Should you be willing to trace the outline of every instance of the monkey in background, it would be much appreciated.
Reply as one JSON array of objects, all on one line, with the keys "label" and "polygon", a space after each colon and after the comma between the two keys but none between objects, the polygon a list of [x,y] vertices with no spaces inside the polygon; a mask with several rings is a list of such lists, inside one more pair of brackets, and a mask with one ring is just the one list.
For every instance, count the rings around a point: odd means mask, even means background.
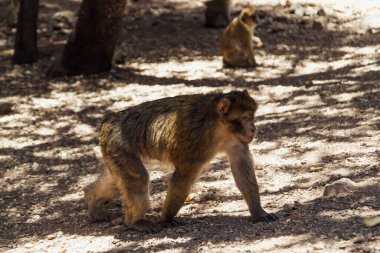
[{"label": "monkey in background", "polygon": [[226,93],[213,93],[176,96],[143,103],[125,110],[107,115],[102,123],[99,141],[105,167],[98,180],[85,190],[85,198],[89,212],[90,221],[99,221],[107,219],[107,214],[103,203],[113,199],[118,191],[122,200],[125,216],[124,223],[130,228],[141,231],[152,233],[160,231],[160,226],[144,218],[145,213],[149,210],[149,175],[141,160],[148,158],[169,162],[174,166],[174,171],[170,179],[165,201],[163,205],[161,222],[173,225],[179,225],[174,218],[184,203],[193,185],[199,177],[203,167],[218,153],[222,152],[227,154],[235,181],[247,204],[254,222],[263,221],[273,221],[278,219],[276,215],[266,212],[261,206],[258,185],[256,180],[253,161],[247,145],[253,140],[256,128],[254,122],[254,116],[258,106],[255,101],[246,90]]},{"label": "monkey in background", "polygon": [[254,30],[258,22],[257,17],[252,7],[248,7],[243,9],[239,16],[233,19],[233,20],[226,28],[223,32],[221,39],[220,47],[223,58],[223,67],[239,67],[244,68],[257,66],[254,56],[253,47],[261,47],[263,44],[259,38],[253,35]]}]

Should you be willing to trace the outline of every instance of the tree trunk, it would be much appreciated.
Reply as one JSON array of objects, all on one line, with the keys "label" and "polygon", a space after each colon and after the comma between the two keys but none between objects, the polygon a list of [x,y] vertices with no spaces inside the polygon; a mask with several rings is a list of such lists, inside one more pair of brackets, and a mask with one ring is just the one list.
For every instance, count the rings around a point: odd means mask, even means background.
[{"label": "tree trunk", "polygon": [[14,47],[13,63],[18,64],[23,64],[35,62],[38,58],[37,45],[37,24],[38,14],[39,0],[21,0],[18,14],[17,23],[17,29]]},{"label": "tree trunk", "polygon": [[112,64],[112,60],[118,36],[122,26],[123,16],[126,4],[126,0],[83,0],[80,9],[76,26],[66,44],[61,60],[58,65],[52,66],[48,72],[48,76],[76,75],[81,74],[94,74],[110,70]]},{"label": "tree trunk", "polygon": [[206,27],[215,28],[220,28],[225,27],[229,24],[230,20],[230,14],[231,10],[232,0],[210,0],[206,2],[205,3],[206,7],[205,14],[205,25]]}]

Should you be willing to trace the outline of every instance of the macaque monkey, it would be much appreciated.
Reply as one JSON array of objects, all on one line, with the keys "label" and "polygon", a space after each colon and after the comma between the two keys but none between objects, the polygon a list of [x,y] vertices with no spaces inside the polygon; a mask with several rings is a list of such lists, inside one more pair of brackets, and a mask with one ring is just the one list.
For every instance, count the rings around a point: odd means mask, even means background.
[{"label": "macaque monkey", "polygon": [[258,21],[257,22],[257,17],[253,9],[249,7],[243,9],[239,16],[233,19],[233,20],[226,28],[223,33],[221,38],[221,42],[220,46],[223,58],[223,67],[256,67],[257,65],[254,56],[253,47],[261,47],[263,44],[259,38],[253,35],[254,30]]},{"label": "macaque monkey", "polygon": [[160,226],[143,218],[149,207],[149,174],[142,161],[148,158],[171,163],[174,167],[174,171],[170,179],[166,199],[163,205],[161,222],[173,225],[178,225],[174,218],[184,203],[192,186],[199,177],[203,167],[218,153],[223,152],[228,156],[235,181],[247,204],[254,222],[263,221],[273,221],[278,219],[276,215],[266,212],[261,206],[258,185],[256,180],[253,161],[247,145],[253,140],[256,128],[254,122],[254,116],[258,106],[255,101],[246,90],[226,93],[213,93],[176,96],[143,103],[125,110],[107,115],[102,124],[99,140],[102,156],[106,167],[96,182],[85,191],[85,198],[89,212],[90,220],[95,221],[105,220],[107,216],[103,203],[113,199],[118,189],[122,201],[125,215],[124,223],[130,228],[150,233],[159,232]]},{"label": "macaque monkey", "polygon": [[205,26],[207,27],[218,28],[225,27],[229,24],[230,20],[230,14],[231,10],[232,0],[210,0],[205,3],[206,7],[205,14]]}]

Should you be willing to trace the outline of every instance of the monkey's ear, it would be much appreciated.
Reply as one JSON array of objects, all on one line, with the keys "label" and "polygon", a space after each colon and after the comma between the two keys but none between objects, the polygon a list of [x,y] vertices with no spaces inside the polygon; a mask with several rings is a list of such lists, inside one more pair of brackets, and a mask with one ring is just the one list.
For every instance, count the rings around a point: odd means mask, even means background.
[{"label": "monkey's ear", "polygon": [[247,90],[245,88],[243,91],[244,94],[249,96],[249,94]]},{"label": "monkey's ear", "polygon": [[243,19],[250,17],[254,12],[252,8],[253,7],[247,7],[243,9],[241,13],[242,18],[245,18]]},{"label": "monkey's ear", "polygon": [[217,113],[222,114],[222,113],[226,113],[228,110],[231,104],[231,102],[229,98],[225,97],[223,98],[219,101],[217,106],[216,109]]}]

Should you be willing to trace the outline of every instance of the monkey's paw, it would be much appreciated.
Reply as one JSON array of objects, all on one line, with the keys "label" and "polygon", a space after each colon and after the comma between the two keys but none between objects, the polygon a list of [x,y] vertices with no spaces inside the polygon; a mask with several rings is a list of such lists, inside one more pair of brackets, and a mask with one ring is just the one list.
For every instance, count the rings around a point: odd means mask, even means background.
[{"label": "monkey's paw", "polygon": [[263,221],[268,222],[275,221],[279,219],[278,216],[272,213],[267,213],[265,212],[259,215],[252,216],[252,219],[254,223]]},{"label": "monkey's paw", "polygon": [[110,221],[111,219],[111,215],[105,210],[101,208],[96,209],[94,208],[93,208],[89,210],[89,219],[91,223],[93,223],[105,221]]},{"label": "monkey's paw", "polygon": [[163,219],[161,222],[162,226],[165,227],[181,226],[185,225],[185,223],[179,221],[173,218],[166,218],[168,219]]},{"label": "monkey's paw", "polygon": [[150,234],[153,233],[158,233],[161,231],[161,227],[154,223],[150,221],[143,219],[142,219],[131,225],[128,225],[128,228],[142,232],[145,232]]}]

